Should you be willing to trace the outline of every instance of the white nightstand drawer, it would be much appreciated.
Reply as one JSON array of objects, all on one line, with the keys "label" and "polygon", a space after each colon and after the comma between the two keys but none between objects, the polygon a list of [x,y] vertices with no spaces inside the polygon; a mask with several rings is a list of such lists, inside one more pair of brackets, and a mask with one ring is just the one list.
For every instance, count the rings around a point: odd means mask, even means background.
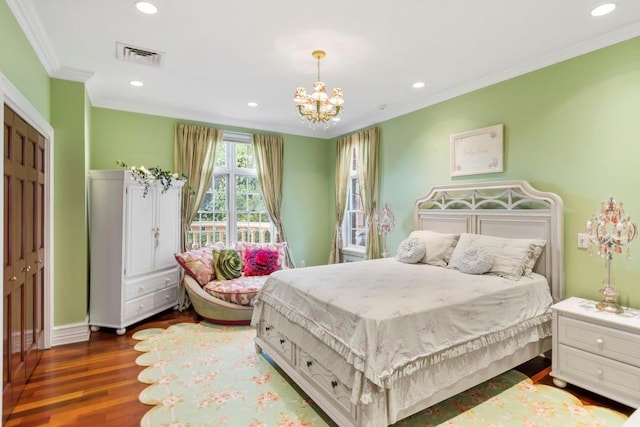
[{"label": "white nightstand drawer", "polygon": [[558,371],[560,378],[579,386],[587,388],[598,393],[612,398],[633,407],[638,407],[640,403],[640,368],[622,363],[565,345],[558,345]]},{"label": "white nightstand drawer", "polygon": [[640,367],[640,335],[603,326],[563,316],[560,316],[558,320],[558,340],[560,344],[566,344],[605,357]]}]

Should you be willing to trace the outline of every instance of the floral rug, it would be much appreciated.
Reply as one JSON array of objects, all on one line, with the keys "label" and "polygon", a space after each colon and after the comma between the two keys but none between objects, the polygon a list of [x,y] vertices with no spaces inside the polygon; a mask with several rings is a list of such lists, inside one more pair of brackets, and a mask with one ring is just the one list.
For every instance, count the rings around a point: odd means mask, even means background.
[{"label": "floral rug", "polygon": [[[182,323],[163,329],[147,329],[135,333],[133,338],[139,340],[134,349],[145,353],[137,358],[136,364],[147,367],[138,375],[139,382],[150,384],[138,397],[141,402],[153,406],[141,420],[141,426],[168,427],[313,427],[336,426],[322,411],[262,355],[256,354],[253,339],[255,332],[251,327],[232,327],[203,323]],[[531,380],[517,371],[510,371],[399,422],[393,426],[422,427],[432,426],[453,427],[512,427],[516,426],[537,427],[559,426],[606,427],[621,426],[627,417],[609,409],[593,406],[584,406],[568,392],[549,386],[532,384]]]}]

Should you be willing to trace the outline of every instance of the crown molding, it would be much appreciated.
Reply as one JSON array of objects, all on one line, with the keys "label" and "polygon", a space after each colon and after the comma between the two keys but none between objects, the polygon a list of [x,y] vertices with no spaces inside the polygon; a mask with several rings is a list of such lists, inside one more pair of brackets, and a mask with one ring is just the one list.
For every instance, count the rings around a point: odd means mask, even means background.
[{"label": "crown molding", "polygon": [[[636,23],[601,36],[584,41],[518,66],[459,85],[424,98],[416,102],[402,106],[398,109],[390,108],[375,115],[378,122],[387,120],[416,111],[476,90],[556,64],[624,41],[640,36],[640,23]],[[349,127],[349,132],[372,124],[362,121]]]},{"label": "crown molding", "polygon": [[61,67],[53,73],[50,77],[61,79],[74,81],[78,82],[87,83],[95,73],[93,72],[77,69],[66,67]]},{"label": "crown molding", "polygon": [[131,102],[127,102],[110,98],[106,99],[95,97],[92,101],[92,106],[99,108],[103,108],[142,114],[146,114],[177,119],[203,122],[211,124],[215,126],[234,127],[245,129],[253,129],[257,131],[280,133],[324,139],[329,139],[345,132],[341,130],[337,134],[328,130],[321,134],[305,126],[301,130],[299,127],[240,119],[232,119],[227,117],[215,116],[205,112],[167,107],[153,106]]},{"label": "crown molding", "polygon": [[50,44],[41,22],[33,5],[31,0],[6,0],[7,4],[13,13],[17,21],[49,76],[53,76],[60,67],[60,63],[51,44]]}]

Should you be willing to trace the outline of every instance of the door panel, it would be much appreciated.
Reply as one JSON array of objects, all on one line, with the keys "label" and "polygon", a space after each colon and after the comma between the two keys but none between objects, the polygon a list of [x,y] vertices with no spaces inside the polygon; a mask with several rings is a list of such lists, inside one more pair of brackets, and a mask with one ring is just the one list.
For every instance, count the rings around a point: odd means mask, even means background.
[{"label": "door panel", "polygon": [[46,139],[5,105],[4,108],[4,227],[3,302],[4,306],[3,333],[4,348],[3,355],[3,421],[9,415],[25,384],[40,358],[44,337],[44,239],[45,234],[44,225],[45,212],[44,199],[45,178],[44,164],[46,145]]}]

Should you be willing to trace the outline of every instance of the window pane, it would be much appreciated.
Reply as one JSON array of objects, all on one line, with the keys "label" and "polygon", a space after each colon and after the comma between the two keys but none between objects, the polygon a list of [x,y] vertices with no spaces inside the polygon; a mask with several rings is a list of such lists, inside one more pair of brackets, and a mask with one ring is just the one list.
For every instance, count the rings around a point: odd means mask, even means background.
[{"label": "window pane", "polygon": [[218,143],[217,150],[218,152],[215,167],[226,167],[227,165],[227,144],[229,144],[224,142],[219,144]]},{"label": "window pane", "polygon": [[254,157],[254,152],[252,144],[246,143],[235,143],[236,149],[236,167],[241,168],[256,169]]},{"label": "window pane", "polygon": [[228,232],[228,222],[227,202],[228,196],[227,189],[228,175],[215,176],[211,186],[206,193],[204,197],[199,210],[191,226],[191,235],[188,240],[192,247],[199,247],[221,241],[225,243]]}]

